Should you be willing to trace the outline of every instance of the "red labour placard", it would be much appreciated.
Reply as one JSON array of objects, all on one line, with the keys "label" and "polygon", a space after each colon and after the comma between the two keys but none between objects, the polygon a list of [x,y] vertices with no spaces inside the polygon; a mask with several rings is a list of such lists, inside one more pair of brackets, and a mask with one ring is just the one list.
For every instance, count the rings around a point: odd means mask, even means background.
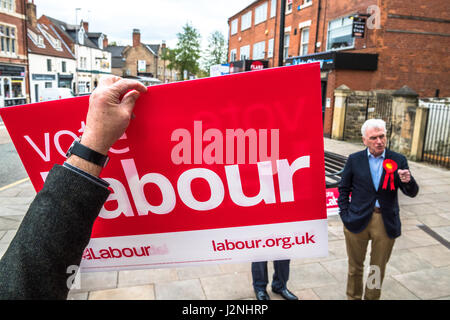
[{"label": "red labour placard", "polygon": [[[112,192],[94,225],[91,240],[83,255],[82,270],[97,271],[176,266],[207,263],[268,260],[321,256],[327,255],[327,236],[320,70],[318,63],[269,69],[224,76],[153,86],[136,102],[135,117],[124,135],[110,150],[110,162],[100,176],[109,182]],[[42,188],[46,174],[55,163],[63,163],[66,152],[74,138],[82,133],[88,109],[89,96],[1,109],[1,115],[36,191]]]}]

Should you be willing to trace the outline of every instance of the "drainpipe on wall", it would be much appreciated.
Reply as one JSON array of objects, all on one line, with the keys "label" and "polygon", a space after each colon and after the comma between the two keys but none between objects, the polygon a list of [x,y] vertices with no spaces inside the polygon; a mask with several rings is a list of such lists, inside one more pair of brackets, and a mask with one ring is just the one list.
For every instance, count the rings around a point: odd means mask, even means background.
[{"label": "drainpipe on wall", "polygon": [[314,53],[318,52],[317,51],[317,44],[318,36],[319,26],[320,18],[321,4],[321,0],[318,0],[318,9],[317,13],[316,28],[316,32],[314,46]]}]

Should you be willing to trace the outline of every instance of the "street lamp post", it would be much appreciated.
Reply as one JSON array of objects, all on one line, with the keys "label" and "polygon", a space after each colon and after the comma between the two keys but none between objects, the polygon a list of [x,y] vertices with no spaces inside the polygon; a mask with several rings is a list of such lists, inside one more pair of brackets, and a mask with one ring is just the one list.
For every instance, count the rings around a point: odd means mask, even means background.
[{"label": "street lamp post", "polygon": [[79,56],[79,49],[76,45],[78,44],[78,11],[82,9],[80,8],[76,8],[75,11],[76,15],[75,24],[75,31],[76,29],[75,36],[75,41],[74,52],[76,56],[77,62],[77,66],[75,72],[75,80],[74,78],[75,84],[74,93],[78,94],[79,92],[78,70]]},{"label": "street lamp post", "polygon": [[279,43],[279,47],[278,62],[278,66],[283,66],[284,58],[284,39],[285,31],[284,33],[285,25],[285,18],[286,0],[281,0],[280,9],[280,22]]}]

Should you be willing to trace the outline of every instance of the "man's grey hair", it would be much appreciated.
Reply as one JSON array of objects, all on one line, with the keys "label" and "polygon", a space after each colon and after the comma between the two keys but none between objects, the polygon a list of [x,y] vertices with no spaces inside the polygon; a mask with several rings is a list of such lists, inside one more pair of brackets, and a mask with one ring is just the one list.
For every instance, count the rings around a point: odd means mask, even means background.
[{"label": "man's grey hair", "polygon": [[361,133],[363,137],[367,137],[365,136],[367,129],[372,128],[376,128],[383,129],[385,133],[386,131],[386,124],[384,120],[380,119],[370,119],[366,121],[365,122],[361,128]]}]

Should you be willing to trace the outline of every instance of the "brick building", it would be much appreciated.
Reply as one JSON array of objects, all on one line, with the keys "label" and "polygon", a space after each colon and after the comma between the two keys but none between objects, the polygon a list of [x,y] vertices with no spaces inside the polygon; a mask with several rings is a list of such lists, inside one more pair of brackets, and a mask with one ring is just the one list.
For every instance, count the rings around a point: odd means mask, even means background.
[{"label": "brick building", "polygon": [[118,76],[138,79],[147,85],[170,82],[176,80],[176,73],[166,67],[170,61],[162,59],[163,51],[166,47],[166,43],[158,44],[146,44],[141,42],[141,34],[139,29],[133,29],[132,38],[132,46],[107,45],[107,50],[112,54],[112,73]]},{"label": "brick building", "polygon": [[27,35],[26,22],[26,0],[2,0],[0,3],[0,107],[24,104],[29,102],[28,65],[26,33]]},{"label": "brick building", "polygon": [[[321,63],[322,94],[324,118],[324,135],[331,136],[334,102],[334,90],[344,84],[354,90],[367,90],[382,89],[395,90],[407,85],[423,97],[439,96],[450,96],[450,2],[446,0],[433,0],[427,1],[407,0],[286,0],[283,57],[284,65],[298,64],[316,61]],[[229,18],[229,61],[248,59],[265,59],[270,67],[278,66],[281,0],[258,0]],[[353,19],[366,18],[365,35],[361,38],[352,36]]]}]

